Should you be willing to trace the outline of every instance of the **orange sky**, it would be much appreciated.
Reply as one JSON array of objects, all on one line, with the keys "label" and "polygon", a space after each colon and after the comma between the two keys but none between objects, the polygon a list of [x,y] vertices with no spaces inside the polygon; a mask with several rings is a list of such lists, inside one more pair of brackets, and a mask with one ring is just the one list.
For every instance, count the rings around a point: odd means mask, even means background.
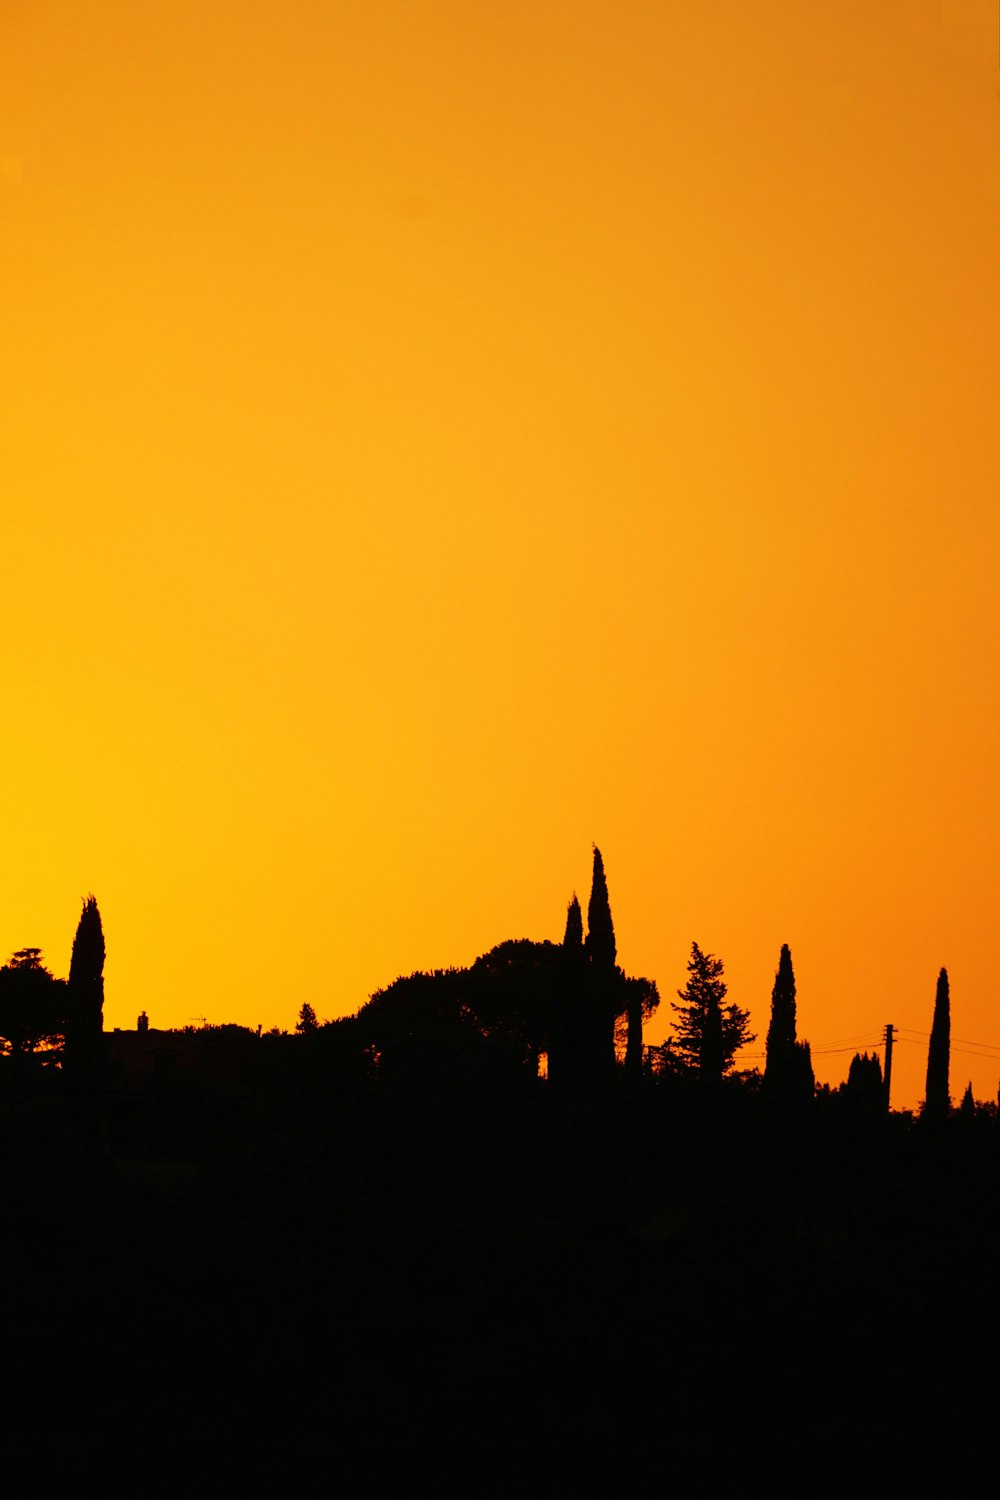
[{"label": "orange sky", "polygon": [[[650,1039],[664,1036],[693,938],[725,960],[732,998],[749,1007],[762,1039],[781,942],[792,945],[801,1031],[818,1050],[895,1025],[929,1032],[938,967],[950,968],[953,1036],[994,1044],[992,1059],[952,1052],[952,1087],[995,1098],[1000,1066],[994,906],[1000,837],[997,565],[1000,534],[1000,77],[995,0],[738,0],[476,0],[256,0],[8,0],[0,15],[0,475],[5,565],[0,601],[5,695],[0,954],[33,943],[65,974],[81,896],[96,892],[108,940],[106,1024],[181,1025],[193,1017],[290,1026],[306,999],[325,1017],[348,1012],[400,972],[466,962],[507,936],[559,937],[573,886],[587,899],[592,839],[603,848],[622,964],[656,978],[666,999]],[[894,1103],[917,1102],[927,1054],[922,1039],[896,1052]],[[851,1052],[816,1056],[820,1078],[841,1079]]]}]

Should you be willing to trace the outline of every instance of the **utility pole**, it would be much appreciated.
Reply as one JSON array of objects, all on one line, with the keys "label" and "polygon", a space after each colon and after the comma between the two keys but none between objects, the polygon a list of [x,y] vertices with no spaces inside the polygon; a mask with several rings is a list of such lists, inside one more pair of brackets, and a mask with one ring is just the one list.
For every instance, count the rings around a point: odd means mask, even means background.
[{"label": "utility pole", "polygon": [[886,1114],[890,1109],[890,1087],[893,1043],[894,1039],[894,1025],[886,1022],[884,1039],[885,1047],[884,1090],[884,1097]]}]

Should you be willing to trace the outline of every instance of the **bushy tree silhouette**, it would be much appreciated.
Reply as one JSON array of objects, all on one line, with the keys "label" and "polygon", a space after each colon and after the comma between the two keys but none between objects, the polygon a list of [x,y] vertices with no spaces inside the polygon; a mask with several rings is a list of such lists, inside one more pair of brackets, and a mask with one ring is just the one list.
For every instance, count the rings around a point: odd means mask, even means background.
[{"label": "bushy tree silhouette", "polygon": [[870,1055],[866,1053],[855,1053],[850,1065],[847,1082],[847,1090],[859,1095],[870,1096],[880,1101],[882,1097],[883,1081],[881,1063],[878,1055],[874,1053]]},{"label": "bushy tree silhouette", "polygon": [[672,1050],[684,1069],[697,1072],[707,1085],[717,1083],[732,1067],[736,1050],[755,1039],[749,1028],[749,1012],[733,1004],[723,1005],[728,989],[723,977],[723,961],[705,952],[694,941],[688,966],[689,979],[684,989],[677,992],[680,1005],[672,1001],[671,1006],[678,1018],[674,1023]]},{"label": "bushy tree silhouette", "polygon": [[939,1122],[947,1117],[950,1109],[949,1082],[950,1040],[950,996],[947,970],[942,967],[938,977],[932,1026],[929,1045],[923,1118],[933,1123]]},{"label": "bushy tree silhouette", "polygon": [[852,1059],[843,1092],[851,1113],[858,1119],[872,1121],[881,1118],[885,1112],[885,1098],[881,1061],[876,1053],[870,1054],[857,1052]]},{"label": "bushy tree silhouette", "polygon": [[22,1059],[34,1053],[48,1053],[55,1061],[61,1053],[66,1024],[66,986],[64,981],[56,979],[44,965],[40,948],[26,948],[16,952],[0,970],[0,1051],[15,1059]]}]

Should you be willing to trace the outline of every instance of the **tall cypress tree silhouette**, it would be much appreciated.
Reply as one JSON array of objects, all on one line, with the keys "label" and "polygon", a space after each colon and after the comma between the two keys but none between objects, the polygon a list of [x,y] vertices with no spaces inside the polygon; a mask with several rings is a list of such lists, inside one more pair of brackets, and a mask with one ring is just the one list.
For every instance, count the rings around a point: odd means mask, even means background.
[{"label": "tall cypress tree silhouette", "polygon": [[556,1088],[577,1086],[580,1076],[582,1047],[581,1036],[586,998],[586,957],[583,940],[583,924],[580,904],[575,891],[568,905],[563,943],[563,958],[549,1036],[548,1057],[548,1078]]},{"label": "tall cypress tree silhouette", "polygon": [[772,991],[771,1016],[766,1041],[766,1074],[781,1066],[781,1062],[796,1041],[796,988],[789,945],[784,944],[781,949],[779,964]]},{"label": "tall cypress tree silhouette", "polygon": [[583,933],[582,912],[578,898],[575,891],[568,906],[563,946],[568,949],[579,949],[583,943]]},{"label": "tall cypress tree silhouette", "polygon": [[950,1003],[949,982],[946,969],[942,967],[938,976],[932,1029],[929,1042],[925,1100],[923,1116],[927,1121],[938,1122],[948,1117],[950,1107],[949,1084],[950,1036]]},{"label": "tall cypress tree silhouette", "polygon": [[614,968],[616,960],[616,943],[604,867],[600,850],[594,844],[592,885],[588,909],[588,932],[586,942],[587,951],[591,962],[603,968]]},{"label": "tall cypress tree silhouette", "polygon": [[772,992],[771,1017],[766,1042],[766,1058],[764,1079],[765,1091],[774,1099],[804,1099],[813,1095],[814,1081],[809,1044],[796,1039],[796,988],[789,945],[783,944]]},{"label": "tall cypress tree silhouette", "polygon": [[105,944],[100,914],[95,897],[90,894],[84,901],[72,949],[67,997],[69,1014],[66,1037],[66,1065],[75,1071],[91,1067],[99,1061],[103,1020]]},{"label": "tall cypress tree silhouette", "polygon": [[582,961],[579,970],[576,999],[567,1018],[571,1066],[577,1085],[585,1090],[603,1087],[613,1079],[616,1065],[615,1046],[615,1027],[618,974],[616,967],[616,944],[602,856],[596,844],[593,848],[593,877],[588,909],[588,932],[582,949],[566,949],[573,968],[574,955],[579,954]]}]

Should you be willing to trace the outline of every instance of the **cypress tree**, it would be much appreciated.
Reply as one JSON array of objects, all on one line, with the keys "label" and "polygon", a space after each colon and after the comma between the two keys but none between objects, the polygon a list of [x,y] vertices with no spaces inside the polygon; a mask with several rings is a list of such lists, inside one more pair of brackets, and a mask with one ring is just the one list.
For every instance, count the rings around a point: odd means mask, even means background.
[{"label": "cypress tree", "polygon": [[[593,847],[593,878],[588,910],[588,933],[582,948],[568,948],[569,970],[577,970],[573,981],[576,994],[566,1018],[567,1040],[572,1072],[583,1089],[603,1088],[613,1079],[616,1067],[615,1038],[616,1007],[621,977],[616,967],[616,946],[604,868],[600,850]],[[578,969],[575,960],[578,954],[583,960]]]},{"label": "cypress tree", "polygon": [[103,1029],[103,1017],[105,944],[100,914],[94,895],[85,898],[73,944],[67,990],[68,1015],[66,1033],[65,1059],[67,1070],[76,1077],[78,1085],[86,1079],[88,1088],[96,1085],[101,1058],[101,1040]]},{"label": "cypress tree", "polygon": [[773,1073],[775,1068],[780,1070],[796,1040],[796,987],[789,946],[785,943],[781,949],[779,964],[772,991],[771,1015],[766,1042],[766,1061],[765,1076]]},{"label": "cypress tree", "polygon": [[594,844],[592,886],[588,908],[588,933],[586,943],[587,952],[592,963],[606,969],[613,969],[616,961],[616,944],[603,861],[600,851]]},{"label": "cypress tree", "polygon": [[931,1121],[940,1121],[947,1117],[950,1107],[949,1084],[950,1034],[950,1001],[948,976],[945,968],[941,968],[938,978],[932,1027],[929,1044],[924,1111],[924,1118]]},{"label": "cypress tree", "polygon": [[815,1076],[811,1058],[811,1047],[807,1040],[794,1042],[791,1054],[791,1066],[790,1070],[791,1088],[795,1098],[806,1100],[812,1099],[815,1092]]},{"label": "cypress tree", "polygon": [[103,970],[106,953],[101,919],[95,896],[89,895],[84,902],[73,944],[69,977],[69,985],[76,1004],[80,1007],[82,1019],[92,1030],[103,1030],[103,1003],[104,997]]},{"label": "cypress tree", "polygon": [[582,947],[583,937],[582,910],[575,891],[568,906],[563,946],[568,949],[578,949]]},{"label": "cypress tree", "polygon": [[66,1050],[63,1063],[81,1113],[78,1124],[96,1138],[100,1130],[100,1070],[103,1060],[103,962],[105,955],[100,914],[92,894],[87,896],[77,925],[66,988]]},{"label": "cypress tree", "polygon": [[624,981],[628,998],[627,1005],[627,1037],[624,1064],[624,1073],[631,1086],[641,1084],[643,1072],[643,1046],[642,1033],[644,1004],[648,1004],[651,1008],[657,1004],[659,999],[655,983],[642,978],[628,978]]},{"label": "cypress tree", "polygon": [[809,1044],[796,1039],[796,987],[789,945],[783,944],[772,992],[770,1022],[766,1042],[766,1057],[764,1083],[767,1094],[774,1100],[804,1100],[812,1097],[815,1085]]}]

